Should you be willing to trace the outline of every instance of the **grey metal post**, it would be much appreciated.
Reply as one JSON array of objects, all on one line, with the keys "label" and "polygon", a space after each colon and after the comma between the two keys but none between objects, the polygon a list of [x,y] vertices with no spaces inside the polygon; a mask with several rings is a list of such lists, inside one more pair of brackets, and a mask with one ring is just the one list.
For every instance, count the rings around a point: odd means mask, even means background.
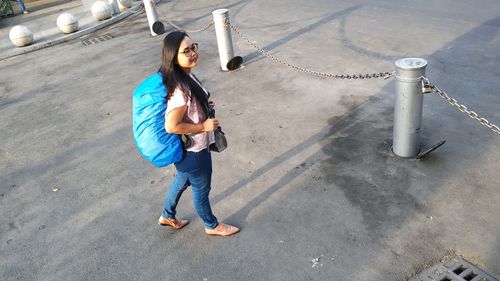
[{"label": "grey metal post", "polygon": [[222,71],[228,71],[227,65],[230,60],[234,58],[234,53],[230,27],[225,23],[229,21],[229,14],[227,9],[219,9],[212,12],[213,16],[216,34],[221,67]]},{"label": "grey metal post", "polygon": [[394,111],[393,145],[392,149],[395,154],[402,157],[416,157],[420,150],[420,143],[419,136],[422,120],[423,97],[422,88],[422,78],[425,74],[425,69],[427,64],[426,60],[419,58],[403,58],[395,62],[396,70],[395,76],[396,80],[396,91]]},{"label": "grey metal post", "polygon": [[109,3],[112,9],[112,15],[116,15],[121,13],[120,12],[118,2],[120,0],[109,0]]},{"label": "grey metal post", "polygon": [[164,33],[164,26],[162,22],[160,21],[156,10],[154,6],[154,0],[143,0],[144,6],[150,29],[151,35],[154,36]]}]

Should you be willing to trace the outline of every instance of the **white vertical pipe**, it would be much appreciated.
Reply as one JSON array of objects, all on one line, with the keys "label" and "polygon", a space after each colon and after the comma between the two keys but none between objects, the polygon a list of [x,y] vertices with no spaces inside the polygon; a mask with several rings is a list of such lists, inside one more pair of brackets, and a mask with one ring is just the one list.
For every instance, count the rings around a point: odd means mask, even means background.
[{"label": "white vertical pipe", "polygon": [[233,48],[231,32],[230,27],[225,23],[229,23],[229,14],[227,9],[219,9],[212,12],[213,16],[216,34],[221,67],[222,71],[228,71],[227,64],[234,56],[234,52]]},{"label": "white vertical pipe", "polygon": [[145,10],[147,17],[150,30],[152,36],[155,36],[163,33],[163,31],[158,31],[158,33],[155,32],[153,27],[156,23],[156,25],[161,25],[163,28],[163,25],[159,19],[157,12],[154,6],[154,0],[143,0]]},{"label": "white vertical pipe", "polygon": [[119,0],[109,0],[109,3],[112,9],[112,14],[113,16],[121,13],[120,12],[120,11],[118,3]]},{"label": "white vertical pipe", "polygon": [[404,58],[395,62],[396,70],[395,76],[396,80],[396,89],[394,113],[393,142],[393,152],[397,155],[403,157],[416,157],[420,150],[420,143],[419,136],[421,128],[423,103],[422,82],[422,78],[425,74],[425,69],[427,64],[426,60],[419,58]]}]

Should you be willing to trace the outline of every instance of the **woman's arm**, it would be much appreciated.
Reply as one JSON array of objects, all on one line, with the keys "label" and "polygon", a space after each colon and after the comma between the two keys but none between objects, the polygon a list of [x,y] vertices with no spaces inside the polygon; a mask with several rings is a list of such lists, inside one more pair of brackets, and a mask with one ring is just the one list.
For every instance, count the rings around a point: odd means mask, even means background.
[{"label": "woman's arm", "polygon": [[219,124],[218,119],[206,119],[203,123],[199,124],[195,124],[183,122],[184,115],[186,114],[187,109],[187,105],[185,105],[174,109],[166,115],[165,128],[168,133],[175,134],[194,134],[204,132],[214,131],[218,128]]}]

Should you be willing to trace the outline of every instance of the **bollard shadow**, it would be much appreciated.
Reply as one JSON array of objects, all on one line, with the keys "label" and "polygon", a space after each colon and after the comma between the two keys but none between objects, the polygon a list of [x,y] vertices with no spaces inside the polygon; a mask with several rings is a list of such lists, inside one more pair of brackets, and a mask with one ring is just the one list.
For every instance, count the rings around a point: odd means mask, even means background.
[{"label": "bollard shadow", "polygon": [[[341,17],[345,16],[362,7],[362,5],[356,5],[334,13],[330,14],[315,22],[296,31],[291,33],[284,37],[268,45],[260,48],[266,51],[270,51],[283,45],[297,38],[334,20]],[[256,61],[260,60],[264,56],[258,51],[256,51],[243,57],[243,62],[247,65]]]},{"label": "bollard shadow", "polygon": [[[346,118],[335,119],[335,123],[330,126],[324,128],[318,133],[314,135],[305,141],[282,154],[264,166],[255,171],[251,176],[235,184],[222,193],[214,197],[213,202],[217,203],[235,191],[244,186],[256,178],[271,170],[277,166],[287,161],[296,155],[312,146],[331,138],[336,135],[345,133],[345,130],[353,127],[350,123],[351,119],[348,115]],[[293,167],[289,167],[289,171],[286,173],[273,184],[264,191],[259,194],[227,218],[227,222],[237,222],[238,226],[244,229],[248,224],[248,218],[251,212],[269,199],[274,194],[286,186],[291,182],[312,168],[325,158],[324,152],[320,150],[303,160],[300,164]]]},{"label": "bollard shadow", "polygon": [[[249,176],[241,180],[227,188],[222,192],[214,196],[210,201],[215,204],[221,201],[232,194],[253,181],[257,178],[268,172],[278,166],[287,161],[296,155],[312,146],[319,142],[326,137],[329,130],[326,126],[324,129],[314,135],[310,137],[305,141],[297,145],[278,156],[271,161],[256,170]],[[296,177],[297,172],[293,172],[282,181],[290,182],[289,181]],[[277,186],[283,186],[281,185],[272,186],[270,189],[276,190]],[[249,205],[255,206],[255,202]],[[298,170],[302,171],[303,169]]]}]

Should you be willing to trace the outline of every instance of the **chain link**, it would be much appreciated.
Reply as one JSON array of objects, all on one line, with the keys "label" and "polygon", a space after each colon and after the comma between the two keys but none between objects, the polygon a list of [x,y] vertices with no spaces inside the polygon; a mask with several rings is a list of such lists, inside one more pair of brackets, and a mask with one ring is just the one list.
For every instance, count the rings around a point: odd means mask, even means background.
[{"label": "chain link", "polygon": [[427,77],[422,77],[422,78],[426,84],[430,85],[431,88],[441,97],[445,100],[451,105],[455,107],[460,111],[467,114],[470,118],[477,121],[481,124],[487,127],[497,134],[500,134],[500,129],[497,125],[493,124],[486,119],[484,118],[480,118],[476,112],[469,110],[468,109],[465,105],[461,104],[455,99],[448,96],[445,92],[440,90],[437,86],[433,85],[431,85]]},{"label": "chain link", "polygon": [[263,55],[268,58],[278,63],[286,66],[292,69],[312,75],[321,77],[325,78],[344,79],[359,79],[382,78],[387,79],[394,75],[394,72],[386,72],[366,74],[335,74],[316,71],[307,69],[287,62],[281,59],[274,56],[267,51],[264,50],[251,41],[244,35],[233,25],[232,25],[227,18],[225,22],[226,27],[228,26],[240,37],[250,45],[259,51]]},{"label": "chain link", "polygon": [[190,30],[182,28],[171,21],[169,19],[165,18],[165,21],[172,26],[177,29],[182,30],[188,33],[195,33],[202,32],[207,30],[212,26],[214,25],[214,21],[213,20],[208,23],[207,25],[202,28],[194,30]]}]

